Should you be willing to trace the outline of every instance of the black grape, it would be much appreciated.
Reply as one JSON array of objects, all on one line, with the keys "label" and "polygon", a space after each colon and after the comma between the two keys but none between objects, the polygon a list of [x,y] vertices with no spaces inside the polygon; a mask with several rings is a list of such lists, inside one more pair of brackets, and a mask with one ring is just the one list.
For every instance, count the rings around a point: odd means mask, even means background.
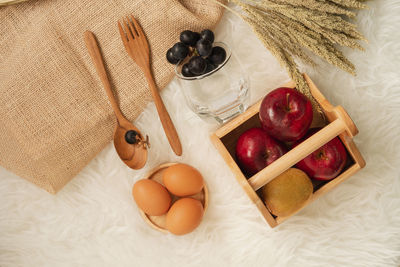
[{"label": "black grape", "polygon": [[211,62],[217,65],[223,63],[226,58],[226,52],[224,48],[217,46],[215,47],[213,47],[212,50],[211,55],[208,57]]},{"label": "black grape", "polygon": [[174,45],[172,48],[172,56],[176,58],[176,59],[183,60],[188,55],[189,51],[189,50],[188,46],[181,42],[179,42],[175,44]]},{"label": "black grape", "polygon": [[194,75],[194,74],[190,72],[188,63],[187,63],[183,65],[182,68],[181,72],[184,77],[193,77]]},{"label": "black grape", "polygon": [[200,38],[200,34],[196,32],[193,32],[189,30],[184,30],[186,31],[181,32],[180,37],[180,41],[187,45],[194,47],[196,44],[196,43]]},{"label": "black grape", "polygon": [[207,66],[206,67],[205,73],[208,73],[212,71],[218,67],[210,61],[211,60],[206,59]]},{"label": "black grape", "polygon": [[211,43],[215,42],[214,41],[214,35],[212,31],[208,29],[203,30],[200,34],[201,38],[201,39],[209,41]]},{"label": "black grape", "polygon": [[188,63],[189,71],[194,74],[196,75],[200,75],[204,73],[206,69],[207,65],[206,60],[200,56],[195,56],[191,58]]},{"label": "black grape", "polygon": [[206,57],[210,55],[212,51],[212,43],[206,40],[202,39],[196,43],[196,47],[197,51],[201,56]]},{"label": "black grape", "polygon": [[168,49],[168,50],[166,54],[167,61],[172,64],[177,64],[179,61],[179,59],[175,58],[173,55],[172,48]]}]

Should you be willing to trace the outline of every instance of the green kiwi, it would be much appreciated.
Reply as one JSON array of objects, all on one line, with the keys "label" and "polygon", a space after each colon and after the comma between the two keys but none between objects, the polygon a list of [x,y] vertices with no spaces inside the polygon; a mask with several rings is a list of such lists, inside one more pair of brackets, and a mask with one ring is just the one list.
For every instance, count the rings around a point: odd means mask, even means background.
[{"label": "green kiwi", "polygon": [[312,195],[313,191],[313,186],[311,181],[305,172],[295,168],[291,168],[280,175],[263,187],[262,188],[262,195],[265,203],[270,212],[276,216],[283,217],[291,215],[305,205]]}]

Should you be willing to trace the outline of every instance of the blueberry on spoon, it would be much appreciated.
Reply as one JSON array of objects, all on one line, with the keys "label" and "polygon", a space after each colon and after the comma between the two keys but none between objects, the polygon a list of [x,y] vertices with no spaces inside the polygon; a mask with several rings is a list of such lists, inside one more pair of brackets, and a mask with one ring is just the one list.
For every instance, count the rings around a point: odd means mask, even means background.
[{"label": "blueberry on spoon", "polygon": [[125,141],[130,144],[135,144],[139,142],[140,141],[140,137],[138,133],[139,132],[137,132],[133,130],[128,130],[125,135]]}]

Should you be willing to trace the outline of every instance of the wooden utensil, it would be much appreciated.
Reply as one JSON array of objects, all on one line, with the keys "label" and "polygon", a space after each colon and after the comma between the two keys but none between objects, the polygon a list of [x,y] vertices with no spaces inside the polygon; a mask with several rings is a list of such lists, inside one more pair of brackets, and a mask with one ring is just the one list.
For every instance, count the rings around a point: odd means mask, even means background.
[{"label": "wooden utensil", "polygon": [[125,33],[119,21],[118,26],[122,41],[126,50],[129,55],[143,71],[148,82],[150,90],[158,112],[161,122],[171,147],[176,155],[180,156],[182,153],[182,147],[176,130],[162,100],[154,80],[150,66],[150,51],[147,39],[141,27],[132,15],[130,20],[129,16],[126,21],[122,21],[125,31]]},{"label": "wooden utensil", "polygon": [[[117,103],[111,88],[111,85],[108,78],[100,50],[94,34],[87,30],[84,35],[85,43],[101,81],[103,84],[117,120],[117,125],[114,132],[114,145],[117,152],[122,161],[132,169],[139,169],[143,167],[147,160],[148,136],[145,141],[142,135],[138,129],[124,117]],[[134,131],[138,133],[137,137],[137,143],[133,144],[129,144],[125,139],[125,136],[128,131]]]}]

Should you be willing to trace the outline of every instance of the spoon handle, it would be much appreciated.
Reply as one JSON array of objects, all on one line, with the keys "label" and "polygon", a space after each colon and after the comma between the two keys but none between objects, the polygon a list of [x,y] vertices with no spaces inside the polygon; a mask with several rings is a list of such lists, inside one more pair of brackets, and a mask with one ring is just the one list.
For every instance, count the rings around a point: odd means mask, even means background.
[{"label": "spoon handle", "polygon": [[84,40],[90,56],[95,66],[97,72],[104,87],[114,112],[120,125],[124,120],[126,120],[121,111],[116,101],[115,97],[111,88],[111,85],[108,78],[104,63],[99,47],[94,34],[90,31],[86,31],[84,34]]}]

